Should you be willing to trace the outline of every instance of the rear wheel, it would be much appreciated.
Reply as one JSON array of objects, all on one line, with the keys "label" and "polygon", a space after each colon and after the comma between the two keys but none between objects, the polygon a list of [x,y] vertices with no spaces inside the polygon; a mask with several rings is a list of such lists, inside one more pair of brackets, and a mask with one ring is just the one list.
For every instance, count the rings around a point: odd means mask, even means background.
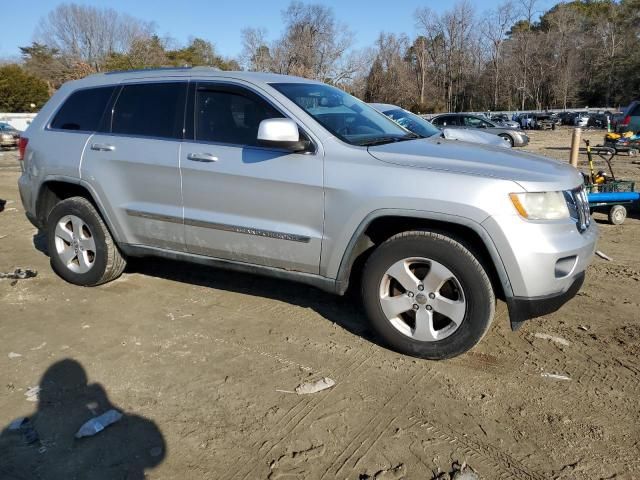
[{"label": "rear wheel", "polygon": [[364,306],[372,326],[388,346],[399,352],[418,357],[432,359],[450,358],[465,352],[479,342],[489,328],[495,309],[495,298],[491,283],[485,271],[474,255],[460,243],[450,237],[433,232],[415,231],[396,235],[376,249],[368,260],[363,272],[362,291]]},{"label": "rear wheel", "polygon": [[627,212],[626,208],[622,205],[615,205],[609,210],[608,217],[610,223],[615,225],[619,225],[623,224],[627,216]]},{"label": "rear wheel", "polygon": [[86,199],[82,197],[72,197],[59,202],[52,210],[48,217],[47,224],[48,247],[51,266],[56,273],[68,282],[84,286],[93,286],[108,282],[120,276],[126,265],[126,261],[120,253],[105,224],[93,205]]}]

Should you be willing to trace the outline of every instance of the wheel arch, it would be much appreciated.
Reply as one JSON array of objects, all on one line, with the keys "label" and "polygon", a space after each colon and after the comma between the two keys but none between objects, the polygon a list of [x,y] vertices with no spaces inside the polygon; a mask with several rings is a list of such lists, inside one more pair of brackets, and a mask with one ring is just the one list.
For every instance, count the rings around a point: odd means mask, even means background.
[{"label": "wheel arch", "polygon": [[97,195],[93,188],[88,184],[77,178],[60,176],[49,177],[41,184],[36,197],[35,211],[36,215],[36,223],[39,228],[45,228],[48,216],[56,204],[65,199],[77,196],[87,199],[96,209],[102,218],[114,239],[119,244],[120,233],[115,229],[113,225],[98,199]]},{"label": "wheel arch", "polygon": [[513,291],[504,265],[497,249],[491,238],[481,224],[473,220],[463,217],[433,212],[424,212],[393,210],[394,211],[381,210],[370,214],[362,221],[352,236],[341,261],[336,280],[336,292],[342,295],[359,275],[361,267],[375,247],[397,233],[413,230],[427,230],[445,234],[452,237],[476,254],[489,275],[497,298],[504,299],[513,297]]}]

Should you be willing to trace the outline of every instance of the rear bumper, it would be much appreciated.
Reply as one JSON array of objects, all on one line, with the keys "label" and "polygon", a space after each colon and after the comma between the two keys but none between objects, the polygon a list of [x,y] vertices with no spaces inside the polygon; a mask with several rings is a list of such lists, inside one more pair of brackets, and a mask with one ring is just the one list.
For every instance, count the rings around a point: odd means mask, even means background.
[{"label": "rear bumper", "polygon": [[516,330],[527,320],[550,314],[558,310],[578,293],[585,280],[585,272],[581,272],[576,275],[566,291],[560,293],[538,297],[514,297],[507,299],[507,302],[512,330]]}]

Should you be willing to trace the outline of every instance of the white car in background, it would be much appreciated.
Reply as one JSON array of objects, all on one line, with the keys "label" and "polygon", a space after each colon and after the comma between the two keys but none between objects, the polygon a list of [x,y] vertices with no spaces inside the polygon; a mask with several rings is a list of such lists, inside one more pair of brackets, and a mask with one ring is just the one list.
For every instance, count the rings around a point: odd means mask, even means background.
[{"label": "white car in background", "polygon": [[580,113],[575,117],[574,121],[574,125],[578,127],[587,127],[588,125],[589,119],[589,115],[585,113]]},{"label": "white car in background", "polygon": [[398,106],[390,104],[374,103],[369,103],[372,107],[384,114],[406,129],[423,137],[430,137],[436,135],[440,135],[444,138],[450,140],[455,140],[486,145],[497,146],[507,148],[511,148],[511,143],[507,140],[497,135],[484,132],[466,129],[443,128],[442,130],[432,124],[427,120]]}]

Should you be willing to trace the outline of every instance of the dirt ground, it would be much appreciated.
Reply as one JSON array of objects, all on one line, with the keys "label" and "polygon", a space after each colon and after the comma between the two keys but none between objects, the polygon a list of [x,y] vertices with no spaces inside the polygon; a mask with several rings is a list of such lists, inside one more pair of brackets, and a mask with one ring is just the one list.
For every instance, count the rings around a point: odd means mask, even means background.
[{"label": "dirt ground", "polygon": [[[445,362],[419,361],[379,347],[354,299],[335,297],[305,286],[167,261],[134,261],[120,280],[97,288],[81,288],[65,283],[50,270],[41,237],[25,218],[16,187],[19,170],[14,152],[0,153],[0,198],[8,201],[0,215],[0,272],[22,267],[37,269],[38,277],[19,281],[0,280],[0,468],[1,478],[218,479],[447,479],[453,462],[467,462],[482,479],[640,479],[640,221],[637,213],[620,226],[607,225],[600,214],[600,247],[613,261],[595,258],[582,291],[559,312],[530,322],[515,334],[509,330],[505,305],[500,302],[491,331],[471,353]],[[567,160],[571,130],[561,129],[554,132],[533,132],[529,150]],[[95,436],[74,441],[73,435],[83,422],[113,406],[125,413],[124,419]],[[299,383],[327,376],[337,381],[333,389],[302,397],[277,390],[293,390]],[[30,415],[41,440],[27,446],[19,432],[4,429],[17,417]],[[640,180],[640,166],[632,163],[633,158],[621,156],[614,159],[618,176]],[[602,139],[602,130],[586,133],[596,143]],[[30,388],[40,385],[39,399]]]}]

